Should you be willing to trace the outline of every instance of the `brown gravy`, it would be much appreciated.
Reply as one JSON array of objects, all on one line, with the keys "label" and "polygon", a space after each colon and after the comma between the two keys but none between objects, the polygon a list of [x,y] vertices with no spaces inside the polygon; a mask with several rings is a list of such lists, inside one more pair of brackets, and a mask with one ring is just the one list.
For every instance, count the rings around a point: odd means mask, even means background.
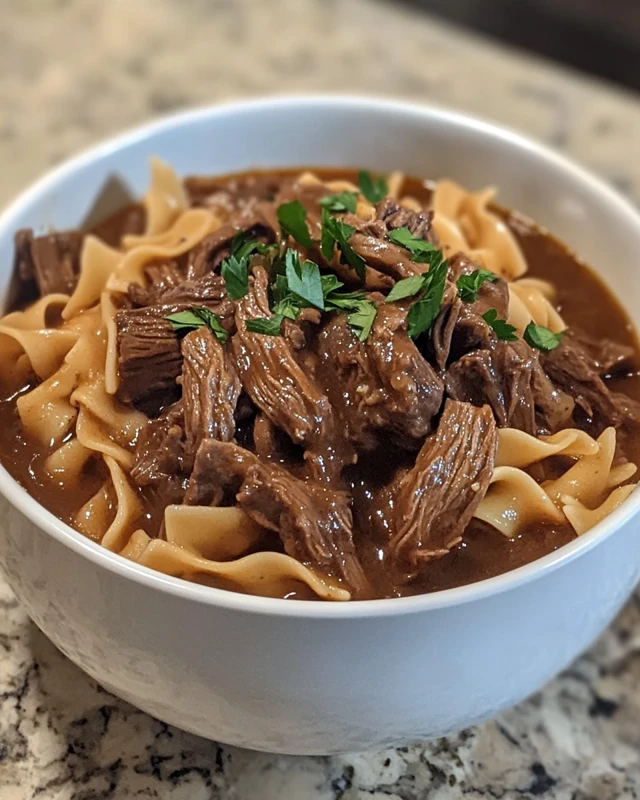
[{"label": "brown gravy", "polygon": [[[529,266],[529,275],[551,281],[557,289],[560,311],[568,325],[578,325],[594,337],[604,336],[633,347],[636,355],[633,365],[622,374],[606,377],[610,386],[640,401],[640,348],[633,328],[625,312],[609,290],[595,273],[549,234],[525,218],[496,207],[518,240]],[[464,541],[448,555],[430,566],[423,580],[401,588],[391,584],[385,567],[383,542],[362,531],[356,535],[356,543],[362,563],[374,587],[376,598],[436,591],[469,583],[500,574],[525,564],[556,550],[575,537],[570,526],[556,527],[535,525],[511,541],[484,523],[474,521],[467,529]],[[96,492],[104,478],[102,470],[96,467],[84,475],[76,489],[71,493],[42,475],[45,453],[22,432],[15,404],[18,393],[0,400],[0,459],[12,476],[40,503],[65,522],[70,523],[79,507]],[[142,228],[143,216],[139,205],[125,209],[97,226],[93,231],[110,243],[116,243],[124,229],[133,232]],[[268,186],[280,178],[294,174],[299,170],[275,170],[253,173],[252,188]],[[404,192],[426,203],[431,192],[422,180],[407,177]],[[630,460],[640,464],[640,437],[627,435],[623,441],[624,451]],[[315,169],[324,180],[339,178],[357,181],[357,171],[345,169]],[[145,529],[154,536],[160,508],[151,506],[145,497],[147,511]],[[216,183],[222,187],[227,181],[248,180],[246,175],[221,177]],[[376,464],[374,453],[370,463]]]}]

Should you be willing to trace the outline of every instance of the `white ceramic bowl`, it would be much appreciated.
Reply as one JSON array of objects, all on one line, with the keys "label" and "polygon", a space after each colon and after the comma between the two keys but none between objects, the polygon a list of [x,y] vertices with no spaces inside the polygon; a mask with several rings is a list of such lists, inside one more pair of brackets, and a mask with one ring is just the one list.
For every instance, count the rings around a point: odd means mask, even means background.
[{"label": "white ceramic bowl", "polygon": [[[73,661],[109,690],[162,720],[201,735],[245,747],[298,754],[317,754],[378,748],[445,734],[478,722],[523,699],[569,663],[605,628],[632,590],[640,575],[639,492],[635,494],[601,524],[557,553],[500,577],[432,595],[344,604],[274,600],[221,591],[170,578],[131,563],[93,543],[45,511],[0,468],[1,513],[0,552],[12,588],[37,625]],[[594,265],[623,300],[637,326],[640,322],[640,283],[637,277],[640,216],[605,184],[551,151],[506,131],[456,113],[371,99],[316,97],[260,100],[197,110],[147,125],[94,148],[54,170],[16,200],[0,218],[0,285],[5,292],[11,269],[14,231],[22,226],[70,227],[80,223],[107,178],[116,172],[138,195],[146,186],[150,154],[169,160],[180,173],[224,173],[257,166],[335,165],[360,166],[384,171],[398,168],[415,175],[453,178],[473,188],[496,184],[503,204],[519,209],[547,227]]]}]

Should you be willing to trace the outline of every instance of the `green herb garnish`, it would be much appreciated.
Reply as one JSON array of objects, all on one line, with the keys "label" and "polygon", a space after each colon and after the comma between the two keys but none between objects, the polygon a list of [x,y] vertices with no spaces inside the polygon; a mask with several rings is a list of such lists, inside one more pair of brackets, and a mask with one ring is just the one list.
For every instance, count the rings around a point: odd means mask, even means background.
[{"label": "green herb garnish", "polygon": [[353,332],[361,342],[365,342],[369,335],[377,313],[377,306],[372,301],[362,300],[356,304],[355,310],[347,314],[347,321],[350,327]]},{"label": "green herb garnish", "polygon": [[179,333],[186,333],[197,329],[205,325],[211,330],[223,344],[228,340],[228,333],[223,327],[215,313],[205,307],[200,307],[192,306],[191,308],[184,311],[171,314],[164,318],[170,323],[174,332]]},{"label": "green herb garnish", "polygon": [[434,254],[438,253],[442,259],[442,251],[438,250],[432,243],[425,240],[412,234],[408,228],[404,227],[389,231],[387,236],[390,241],[403,247],[411,252],[411,260],[417,263],[431,263],[434,258]]},{"label": "green herb garnish", "polygon": [[233,237],[230,245],[231,255],[221,263],[221,275],[225,281],[227,293],[230,299],[237,300],[245,296],[248,291],[249,261],[252,255],[257,253],[265,255],[274,249],[277,245],[266,245],[252,239],[246,239],[246,232],[240,231]]},{"label": "green herb garnish", "polygon": [[349,212],[353,213],[356,211],[358,192],[353,192],[344,191],[339,193],[327,195],[323,197],[318,201],[320,206],[333,213],[340,213]]},{"label": "green herb garnish", "polygon": [[331,216],[326,208],[322,208],[321,250],[323,257],[329,262],[332,258],[335,245],[340,250],[342,263],[346,263],[354,269],[359,277],[364,280],[366,272],[366,262],[347,242],[356,230],[341,219]]},{"label": "green herb garnish", "polygon": [[459,295],[462,301],[466,303],[474,303],[477,299],[479,290],[483,283],[488,282],[494,283],[499,280],[499,276],[485,269],[478,269],[467,275],[461,275],[458,279],[456,283]]},{"label": "green herb garnish", "polygon": [[531,321],[524,330],[523,339],[532,347],[544,351],[550,351],[556,348],[560,343],[564,335],[564,331],[554,333],[546,327],[536,325]]},{"label": "green herb garnish", "polygon": [[301,264],[299,255],[295,250],[287,249],[285,256],[285,277],[288,289],[295,297],[302,301],[304,306],[311,306],[324,311],[324,296],[320,272],[317,264],[309,260]]},{"label": "green herb garnish", "polygon": [[407,316],[408,332],[410,337],[414,339],[430,330],[439,313],[443,299],[448,271],[448,264],[446,260],[439,260],[424,275],[420,276],[423,282],[422,296],[410,306]]},{"label": "green herb garnish", "polygon": [[388,191],[387,183],[384,177],[380,177],[376,180],[373,179],[370,172],[364,170],[359,172],[358,177],[358,184],[361,191],[365,198],[375,205],[382,200],[387,195]]},{"label": "green herb garnish", "polygon": [[386,303],[393,302],[413,296],[422,291],[425,287],[425,280],[428,273],[416,275],[396,282],[386,297]]},{"label": "green herb garnish", "polygon": [[245,324],[248,331],[264,335],[275,336],[281,336],[281,326],[283,321],[283,317],[281,314],[277,314],[271,317],[258,318],[247,320]]},{"label": "green herb garnish", "polygon": [[306,220],[307,213],[304,207],[300,201],[295,200],[291,202],[282,204],[277,208],[276,213],[284,236],[290,236],[304,247],[311,248],[313,244],[307,225]]},{"label": "green herb garnish", "polygon": [[506,341],[517,341],[516,328],[503,319],[499,319],[497,310],[493,308],[482,315],[484,320],[487,322],[496,334],[499,339]]},{"label": "green herb garnish", "polygon": [[248,257],[239,258],[234,255],[232,255],[221,263],[221,274],[225,282],[228,297],[232,300],[237,300],[245,296],[248,291]]}]

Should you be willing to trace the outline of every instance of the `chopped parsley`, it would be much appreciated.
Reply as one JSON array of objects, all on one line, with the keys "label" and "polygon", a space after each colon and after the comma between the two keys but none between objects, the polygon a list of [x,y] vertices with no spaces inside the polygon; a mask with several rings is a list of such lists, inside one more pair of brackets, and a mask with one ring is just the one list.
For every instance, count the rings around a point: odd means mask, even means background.
[{"label": "chopped parsley", "polygon": [[246,329],[251,332],[265,335],[276,336],[281,336],[281,327],[284,317],[280,314],[275,314],[274,316],[270,317],[250,319],[246,321]]},{"label": "chopped parsley", "polygon": [[252,239],[247,239],[245,232],[239,231],[232,239],[230,248],[231,252],[230,256],[221,263],[221,273],[226,285],[227,294],[231,300],[238,300],[245,296],[248,291],[249,263],[250,257],[257,253],[265,255],[274,249],[277,245],[266,245]]},{"label": "chopped parsley", "polygon": [[517,341],[518,337],[516,333],[517,328],[509,324],[506,320],[498,318],[498,313],[495,308],[491,308],[486,313],[482,315],[484,320],[487,322],[496,334],[499,339],[506,341]]},{"label": "chopped parsley", "polygon": [[410,306],[407,316],[408,332],[410,337],[415,339],[422,334],[429,331],[436,319],[440,310],[445,289],[448,270],[448,263],[444,260],[438,260],[422,277],[423,283],[422,296]]},{"label": "chopped parsley", "polygon": [[360,341],[365,341],[371,330],[377,311],[376,304],[367,299],[366,293],[361,291],[341,292],[343,284],[334,274],[321,274],[318,265],[308,259],[301,264],[299,254],[289,247],[283,255],[284,271],[276,275],[271,290],[274,301],[272,307],[273,317],[258,318],[245,322],[248,331],[265,335],[277,336],[281,334],[281,325],[285,318],[295,321],[303,308],[313,307],[321,311],[336,311],[345,315],[350,328]]},{"label": "chopped parsley", "polygon": [[341,219],[331,216],[327,209],[323,207],[322,212],[321,251],[324,258],[328,261],[332,259],[335,245],[339,249],[341,256],[341,262],[347,264],[354,269],[359,277],[364,281],[366,270],[366,262],[349,244],[348,240],[356,230]]},{"label": "chopped parsley", "polygon": [[384,177],[379,177],[376,181],[372,176],[370,172],[364,170],[359,172],[358,177],[358,183],[360,190],[366,199],[373,204],[377,204],[387,195],[388,191],[387,183]]},{"label": "chopped parsley", "polygon": [[499,276],[494,273],[484,269],[478,269],[467,275],[461,275],[456,282],[457,289],[461,300],[466,303],[474,303],[477,299],[479,290],[483,283],[488,282],[494,283],[499,280]]},{"label": "chopped parsley", "polygon": [[411,254],[411,260],[417,263],[432,263],[434,259],[438,258],[442,259],[442,251],[429,242],[412,234],[408,228],[403,227],[389,231],[387,235],[389,240],[409,250]]},{"label": "chopped parsley", "polygon": [[525,330],[523,336],[524,340],[532,347],[544,351],[550,351],[556,348],[560,343],[564,335],[563,331],[555,333],[543,326],[539,326],[530,321]]},{"label": "chopped parsley", "polygon": [[318,201],[320,206],[333,213],[341,213],[348,212],[355,213],[357,204],[358,192],[343,191],[343,192],[327,195],[323,197]]},{"label": "chopped parsley", "polygon": [[416,275],[396,282],[386,297],[386,303],[393,302],[413,296],[422,291],[425,287],[425,280],[427,273],[419,275]]},{"label": "chopped parsley", "polygon": [[310,306],[324,311],[324,295],[321,277],[318,265],[308,259],[301,264],[299,254],[294,250],[288,249],[285,254],[285,278],[288,290],[293,295],[299,300],[303,306]]},{"label": "chopped parsley", "polygon": [[305,248],[311,248],[313,244],[306,221],[307,212],[300,201],[296,200],[291,202],[282,204],[276,210],[277,217],[284,237],[290,236]]},{"label": "chopped parsley", "polygon": [[171,314],[164,318],[170,323],[174,332],[179,333],[187,333],[206,325],[223,344],[228,340],[228,333],[223,327],[215,313],[205,307],[192,306],[191,308],[184,311]]}]

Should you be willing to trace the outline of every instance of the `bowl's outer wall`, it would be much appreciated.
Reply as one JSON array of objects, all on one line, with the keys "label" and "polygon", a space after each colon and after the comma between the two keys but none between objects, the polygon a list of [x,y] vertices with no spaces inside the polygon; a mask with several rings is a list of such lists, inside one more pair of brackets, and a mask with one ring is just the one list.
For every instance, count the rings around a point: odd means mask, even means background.
[{"label": "bowl's outer wall", "polygon": [[[327,753],[376,748],[445,733],[472,724],[525,697],[574,658],[608,623],[639,578],[640,552],[635,517],[572,560],[529,581],[469,603],[403,614],[340,619],[258,614],[183,597],[125,577],[67,547],[63,537],[47,534],[3,500],[0,551],[12,587],[34,621],[72,660],[112,691],[165,721],[208,737],[252,748],[293,753]],[[12,232],[24,225],[61,228],[79,224],[109,176],[120,175],[137,195],[146,188],[148,155],[157,154],[174,164],[180,173],[221,173],[257,166],[306,165],[356,165],[385,171],[398,168],[427,177],[450,176],[475,189],[492,183],[500,188],[500,200],[545,224],[600,270],[638,321],[639,292],[633,269],[640,251],[640,222],[616,211],[615,203],[585,176],[509,135],[459,117],[367,101],[346,103],[318,99],[303,103],[287,100],[196,114],[152,128],[114,147],[107,145],[13,207],[0,222],[0,285],[6,292],[12,260]]]},{"label": "bowl's outer wall", "polygon": [[566,665],[593,640],[613,616],[639,578],[640,545],[632,522],[578,559],[512,591],[454,607],[378,619],[314,619],[254,615],[179,598],[104,570],[41,530],[3,500],[0,551],[12,587],[34,621],[68,657],[113,692],[164,721],[209,738],[256,749],[299,754],[320,754],[381,748],[445,734],[473,724],[526,697]]}]

